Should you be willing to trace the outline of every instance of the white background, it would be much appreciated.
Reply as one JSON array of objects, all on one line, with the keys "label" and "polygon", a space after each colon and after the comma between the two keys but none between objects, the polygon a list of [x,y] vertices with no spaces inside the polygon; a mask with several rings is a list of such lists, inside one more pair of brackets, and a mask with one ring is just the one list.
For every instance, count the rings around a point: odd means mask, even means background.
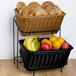
[{"label": "white background", "polygon": [[[13,50],[12,45],[12,30],[13,32],[12,27],[13,29],[12,21],[14,14],[14,9],[16,6],[17,2],[21,1],[19,0],[1,0],[0,5],[0,59],[11,59],[13,57],[13,53],[12,48]],[[71,53],[70,56],[70,58],[76,58],[76,0],[49,0],[53,2],[61,8],[66,14],[66,15],[62,24],[62,37],[71,44],[74,48]],[[47,0],[20,0],[23,1],[28,5],[28,3],[33,2],[31,1],[36,1],[40,3],[41,4],[45,1]]]}]

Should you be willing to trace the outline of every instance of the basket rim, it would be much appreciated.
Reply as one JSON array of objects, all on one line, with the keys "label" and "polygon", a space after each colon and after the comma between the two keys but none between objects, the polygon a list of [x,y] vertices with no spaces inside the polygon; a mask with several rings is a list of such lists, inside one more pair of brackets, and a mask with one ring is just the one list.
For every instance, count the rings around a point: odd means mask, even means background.
[{"label": "basket rim", "polygon": [[20,39],[22,40],[19,40],[20,46],[21,44],[23,48],[28,52],[32,53],[36,53],[45,52],[45,53],[48,52],[63,52],[70,51],[74,48],[72,47],[74,46],[70,45],[70,48],[66,49],[62,49],[54,50],[50,50],[42,51],[44,50],[40,51],[34,51],[28,50],[22,45],[22,41],[24,41],[24,39]]},{"label": "basket rim", "polygon": [[58,15],[60,14],[56,15],[52,15],[44,16],[34,16],[24,17],[20,15],[17,11],[17,8],[14,9],[15,15],[16,13],[19,17],[27,19],[25,18],[43,18],[48,17],[48,18],[52,16],[56,16],[54,17],[59,16],[65,16],[66,14],[66,13],[62,11],[62,14]]}]

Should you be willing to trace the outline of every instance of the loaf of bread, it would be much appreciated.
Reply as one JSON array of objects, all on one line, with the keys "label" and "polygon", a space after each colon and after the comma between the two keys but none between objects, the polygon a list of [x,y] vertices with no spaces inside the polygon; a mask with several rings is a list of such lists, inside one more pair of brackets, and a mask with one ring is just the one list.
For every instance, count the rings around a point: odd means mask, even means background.
[{"label": "loaf of bread", "polygon": [[47,16],[48,14],[48,12],[44,9],[40,8],[42,7],[38,7],[34,10],[35,12],[35,16]]},{"label": "loaf of bread", "polygon": [[55,5],[51,2],[49,1],[47,1],[42,4],[42,8],[46,9],[47,11],[51,11],[52,7],[53,9]]},{"label": "loaf of bread", "polygon": [[32,2],[27,6],[34,11],[37,7],[41,7],[39,6],[41,5],[36,2]]},{"label": "loaf of bread", "polygon": [[17,8],[18,12],[23,6],[26,6],[24,2],[18,2],[17,4]]},{"label": "loaf of bread", "polygon": [[35,16],[48,15],[48,12],[44,9],[36,2],[33,2],[28,5],[29,9],[31,9],[34,13]]},{"label": "loaf of bread", "polygon": [[21,15],[23,15],[23,11],[25,10],[26,6],[24,4],[24,6],[20,8],[19,13]]},{"label": "loaf of bread", "polygon": [[34,16],[34,12],[28,7],[26,7],[23,12],[23,17],[32,16]]},{"label": "loaf of bread", "polygon": [[62,12],[59,7],[55,5],[55,6],[50,12],[49,10],[50,15],[55,15],[62,14]]},{"label": "loaf of bread", "polygon": [[35,16],[44,16],[51,15],[56,14],[54,15],[58,14],[62,14],[62,12],[59,7],[55,5],[51,2],[49,1],[47,1],[43,3],[42,6],[36,2],[31,2],[27,7],[26,4],[23,2],[18,2],[17,5],[17,9],[20,15],[24,16],[22,17]]},{"label": "loaf of bread", "polygon": [[51,2],[49,1],[47,1],[43,3],[42,6],[44,9],[48,11],[50,15],[55,14],[61,14],[62,12],[59,7],[55,5]]},{"label": "loaf of bread", "polygon": [[[23,16],[26,16],[24,15],[29,16],[35,16],[35,10],[38,6],[39,7],[41,6],[36,2],[31,2],[27,7],[25,11],[23,12]],[[27,10],[27,11],[26,12],[26,10]]]}]

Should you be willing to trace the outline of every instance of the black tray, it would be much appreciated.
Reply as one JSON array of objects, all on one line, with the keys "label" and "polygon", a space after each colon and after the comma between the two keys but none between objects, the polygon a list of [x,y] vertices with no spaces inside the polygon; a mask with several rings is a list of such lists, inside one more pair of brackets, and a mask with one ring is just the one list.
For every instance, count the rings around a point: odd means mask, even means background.
[{"label": "black tray", "polygon": [[54,68],[58,68],[65,67],[63,66],[67,64],[67,60],[69,56],[70,52],[73,48],[70,44],[70,48],[68,49],[61,50],[60,48],[60,50],[56,50],[42,51],[28,51],[23,45],[24,40],[19,40],[20,46],[20,54],[22,58],[24,65],[25,68],[30,71],[42,69],[49,69]]}]

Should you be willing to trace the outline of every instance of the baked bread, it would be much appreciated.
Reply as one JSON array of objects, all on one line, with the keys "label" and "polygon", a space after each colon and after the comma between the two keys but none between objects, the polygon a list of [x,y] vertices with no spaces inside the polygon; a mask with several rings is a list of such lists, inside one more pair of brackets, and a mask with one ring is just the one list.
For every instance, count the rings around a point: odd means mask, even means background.
[{"label": "baked bread", "polygon": [[20,9],[20,13],[18,14],[20,14],[24,17],[31,16],[35,16],[48,15],[48,12],[44,9],[36,2],[34,2],[30,3],[26,8],[25,6]]},{"label": "baked bread", "polygon": [[24,9],[23,13],[23,17],[31,16],[35,16],[34,8],[35,10],[36,8],[36,7],[40,6],[37,2],[33,2],[31,3],[25,8]]},{"label": "baked bread", "polygon": [[48,12],[44,9],[40,7],[38,7],[34,10],[35,12],[35,16],[44,16],[48,15]]},{"label": "baked bread", "polygon": [[17,5],[17,9],[20,15],[24,16],[22,17],[33,16],[46,16],[50,14],[50,15],[57,14],[62,14],[62,12],[59,7],[55,5],[51,2],[49,1],[47,1],[43,3],[41,8],[40,4],[36,3],[38,2],[34,2],[30,3],[27,7],[24,2],[18,2]]},{"label": "baked bread", "polygon": [[20,8],[21,8],[25,5],[26,6],[24,2],[18,2],[17,5],[17,9],[19,12]]},{"label": "baked bread", "polygon": [[47,1],[42,4],[42,8],[48,10],[46,11],[50,11],[53,7],[54,8],[55,5],[51,2],[49,1]]},{"label": "baked bread", "polygon": [[49,10],[50,15],[56,14],[55,15],[59,14],[63,14],[62,13],[61,9],[57,6],[55,6],[50,12]]},{"label": "baked bread", "polygon": [[41,5],[36,2],[31,2],[28,6],[28,8],[32,10],[33,12],[37,7],[41,7],[39,6]]},{"label": "baked bread", "polygon": [[28,7],[26,7],[23,12],[23,17],[32,16],[34,16],[34,12]]},{"label": "baked bread", "polygon": [[29,10],[30,8],[31,10],[35,15],[35,16],[48,15],[48,12],[44,9],[36,2],[33,2],[28,5]]},{"label": "baked bread", "polygon": [[47,1],[43,3],[42,6],[44,9],[48,11],[50,15],[55,14],[61,14],[62,12],[59,7],[55,5],[51,2],[49,1]]},{"label": "baked bread", "polygon": [[23,12],[26,7],[25,5],[19,9],[19,14],[22,15],[23,15]]}]

